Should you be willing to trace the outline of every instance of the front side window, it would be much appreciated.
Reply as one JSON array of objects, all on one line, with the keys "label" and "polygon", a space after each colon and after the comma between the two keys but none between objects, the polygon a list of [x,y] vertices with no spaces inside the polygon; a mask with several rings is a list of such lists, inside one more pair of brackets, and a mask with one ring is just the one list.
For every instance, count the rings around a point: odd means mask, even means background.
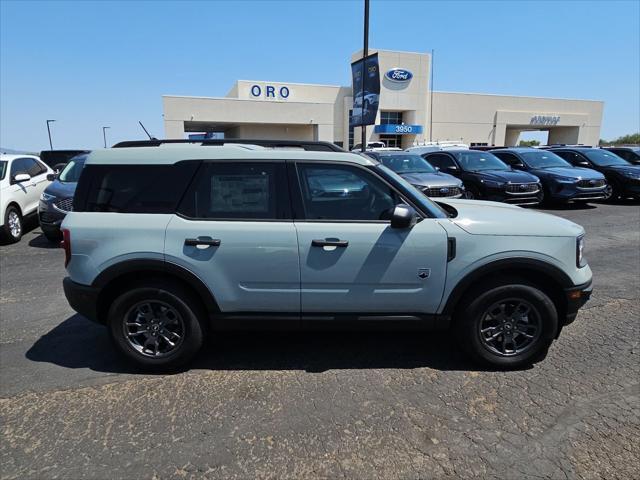
[{"label": "front side window", "polygon": [[304,213],[305,218],[309,220],[372,221],[389,220],[394,207],[398,203],[396,194],[390,187],[371,173],[359,168],[350,166],[307,164],[299,164],[297,168],[301,189]]},{"label": "front side window", "polygon": [[221,162],[219,163],[205,163],[198,172],[192,186],[186,194],[178,210],[182,214],[188,217],[198,219],[244,219],[271,220],[288,218],[288,192],[286,184],[286,173],[284,164],[255,162],[256,163],[232,162]]},{"label": "front side window", "polygon": [[592,150],[587,150],[583,153],[588,159],[596,165],[604,167],[608,166],[617,165],[628,165],[628,162],[617,155],[616,154],[603,149],[590,149]]},{"label": "front side window", "polygon": [[81,156],[73,157],[69,162],[64,168],[59,177],[59,181],[66,183],[74,183],[78,182],[81,173],[86,159],[86,154]]},{"label": "front side window", "polygon": [[28,168],[30,165],[26,163],[27,158],[19,158],[14,160],[11,164],[10,174],[12,179],[19,174],[24,174],[28,173]]},{"label": "front side window", "polygon": [[511,170],[508,166],[492,153],[468,150],[470,151],[456,152],[455,155],[463,170],[471,172],[494,170],[502,171]]},{"label": "front side window", "polygon": [[5,178],[7,170],[7,166],[8,162],[6,161],[0,161],[0,180],[2,180]]}]

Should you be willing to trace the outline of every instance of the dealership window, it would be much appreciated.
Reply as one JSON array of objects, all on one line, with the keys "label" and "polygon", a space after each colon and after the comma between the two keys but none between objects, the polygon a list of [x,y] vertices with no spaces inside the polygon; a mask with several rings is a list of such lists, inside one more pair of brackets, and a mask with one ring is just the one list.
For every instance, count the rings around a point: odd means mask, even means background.
[{"label": "dealership window", "polygon": [[403,112],[395,111],[382,111],[380,114],[380,124],[386,124],[399,125],[403,123]]},{"label": "dealership window", "polygon": [[471,147],[478,146],[488,146],[488,143],[486,142],[471,142],[470,145]]},{"label": "dealership window", "polygon": [[401,141],[402,137],[401,135],[379,135],[380,141],[384,142],[387,148],[388,147],[397,148],[401,148],[402,140]]}]

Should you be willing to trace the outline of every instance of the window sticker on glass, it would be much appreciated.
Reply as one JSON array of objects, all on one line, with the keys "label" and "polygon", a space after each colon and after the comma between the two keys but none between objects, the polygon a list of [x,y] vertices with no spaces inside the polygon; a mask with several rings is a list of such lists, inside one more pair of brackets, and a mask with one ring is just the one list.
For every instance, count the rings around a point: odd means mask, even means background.
[{"label": "window sticker on glass", "polygon": [[247,175],[235,175],[229,174],[212,176],[211,181],[211,195],[210,210],[212,213],[219,212],[256,212],[267,213],[269,204],[269,177],[264,171],[259,174]]}]

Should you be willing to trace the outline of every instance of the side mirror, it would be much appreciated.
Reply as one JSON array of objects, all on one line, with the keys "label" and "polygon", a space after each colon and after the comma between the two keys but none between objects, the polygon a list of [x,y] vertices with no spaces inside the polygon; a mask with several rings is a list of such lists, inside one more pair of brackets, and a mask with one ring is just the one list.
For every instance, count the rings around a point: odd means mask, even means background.
[{"label": "side mirror", "polygon": [[19,173],[14,176],[14,181],[15,183],[19,183],[26,182],[31,180],[31,176],[29,174],[25,173]]},{"label": "side mirror", "polygon": [[441,170],[440,167],[436,166],[434,167],[436,171],[440,171]]},{"label": "side mirror", "polygon": [[523,163],[516,163],[512,165],[512,168],[522,170],[526,169]]},{"label": "side mirror", "polygon": [[590,164],[588,162],[584,161],[580,161],[576,163],[578,164],[577,165],[581,167],[589,168],[590,166]]},{"label": "side mirror", "polygon": [[447,166],[446,169],[447,170],[451,172],[456,172],[458,169],[458,167],[453,165],[449,165],[451,166]]},{"label": "side mirror", "polygon": [[53,181],[57,179],[58,175],[54,173],[48,173],[46,177],[47,181]]},{"label": "side mirror", "polygon": [[410,228],[414,226],[417,220],[416,212],[411,206],[404,204],[399,204],[394,207],[393,212],[391,218],[391,228],[399,229],[403,229]]}]

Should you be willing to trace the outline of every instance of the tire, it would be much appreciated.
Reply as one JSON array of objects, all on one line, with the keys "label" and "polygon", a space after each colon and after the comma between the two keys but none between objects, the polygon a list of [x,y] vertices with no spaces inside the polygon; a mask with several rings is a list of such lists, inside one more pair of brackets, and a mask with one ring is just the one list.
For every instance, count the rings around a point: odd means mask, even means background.
[{"label": "tire", "polygon": [[44,235],[49,242],[54,243],[59,243],[62,239],[62,233],[58,230],[48,230],[42,229]]},{"label": "tire", "polygon": [[[550,298],[536,286],[528,283],[524,280],[515,278],[505,278],[497,280],[481,289],[477,290],[463,299],[462,307],[455,317],[456,338],[460,343],[464,351],[476,362],[499,369],[514,369],[529,365],[544,358],[555,336],[558,326],[558,316],[555,306]],[[514,308],[516,304],[529,308],[526,318],[517,312],[524,312],[525,308]],[[504,322],[500,312],[505,312],[504,317],[512,317]],[[490,341],[484,337],[496,337]],[[530,339],[520,332],[526,333]],[[500,306],[505,305],[504,311]]]},{"label": "tire", "polygon": [[10,243],[18,243],[22,237],[23,231],[23,218],[19,209],[14,204],[7,207],[5,213],[4,222],[2,230],[2,235],[5,240]]},{"label": "tire", "polygon": [[[109,309],[107,320],[110,335],[116,346],[126,357],[142,369],[153,371],[173,371],[189,362],[198,352],[203,344],[204,330],[201,320],[205,318],[198,299],[189,291],[180,285],[166,280],[150,280],[144,284],[135,286],[117,297]],[[173,348],[168,342],[174,343]]]},{"label": "tire", "polygon": [[465,197],[466,199],[477,200],[481,199],[482,197],[478,188],[472,185],[467,188],[466,189]]}]

